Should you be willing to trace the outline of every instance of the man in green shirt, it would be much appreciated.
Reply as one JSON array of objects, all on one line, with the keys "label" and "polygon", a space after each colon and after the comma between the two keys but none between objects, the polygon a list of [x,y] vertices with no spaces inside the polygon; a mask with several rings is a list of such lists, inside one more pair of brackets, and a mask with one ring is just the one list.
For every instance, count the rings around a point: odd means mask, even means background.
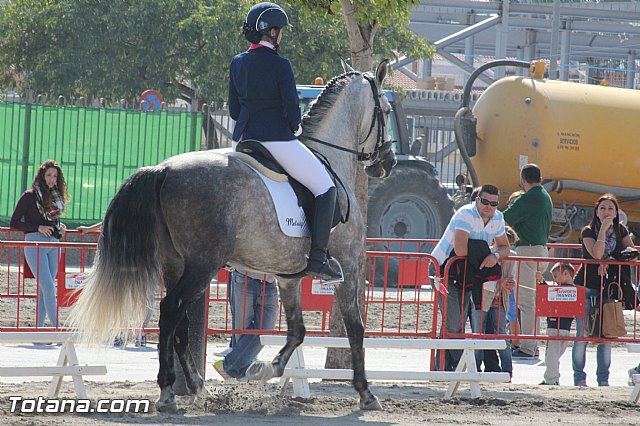
[{"label": "man in green shirt", "polygon": [[[550,257],[546,245],[550,230],[552,215],[552,202],[548,193],[541,184],[541,175],[540,168],[535,164],[527,164],[521,170],[520,179],[522,187],[525,193],[521,196],[507,209],[503,212],[505,221],[515,230],[519,238],[515,250],[518,256],[535,257]],[[521,334],[526,335],[533,335],[539,331],[540,319],[535,317],[536,287],[536,271],[542,273],[547,269],[548,263],[529,262],[522,262],[520,266],[519,279],[517,286],[517,303],[521,318]],[[513,358],[521,358],[534,357],[538,355],[537,340],[521,340],[521,348],[514,350]]]}]

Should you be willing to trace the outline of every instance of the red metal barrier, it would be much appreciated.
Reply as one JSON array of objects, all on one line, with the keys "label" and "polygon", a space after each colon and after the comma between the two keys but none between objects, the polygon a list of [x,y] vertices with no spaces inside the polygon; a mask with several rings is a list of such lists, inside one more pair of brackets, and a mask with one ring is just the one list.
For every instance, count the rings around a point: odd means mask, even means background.
[{"label": "red metal barrier", "polygon": [[[384,266],[387,271],[382,282],[377,281],[370,272],[365,292],[365,307],[362,313],[367,336],[435,337],[435,325],[437,320],[434,307],[437,298],[432,290],[428,273],[429,265],[434,263],[435,273],[439,276],[439,268],[430,255],[422,253],[366,252],[369,266],[376,262]],[[271,331],[261,330],[233,329],[227,296],[228,281],[219,279],[212,283],[209,304],[209,316],[207,333],[211,335],[230,334],[286,334],[286,323],[282,307],[275,329]],[[328,336],[330,332],[329,321],[333,307],[333,295],[328,294],[330,286],[319,287],[319,282],[304,279],[301,286],[301,301],[305,325],[308,335],[317,335]],[[399,288],[388,286],[389,278],[388,266],[391,259],[404,261],[400,280],[402,284]]]},{"label": "red metal barrier", "polygon": [[[27,247],[54,247],[60,249],[58,271],[56,275],[58,324],[52,326],[56,329],[66,316],[67,310],[74,302],[77,296],[78,284],[85,272],[86,263],[81,262],[71,271],[67,266],[67,260],[70,255],[79,260],[86,260],[86,251],[95,251],[96,243],[32,242],[12,240],[13,241],[0,241],[0,265],[4,276],[0,283],[0,302],[3,306],[0,326],[3,331],[15,331],[36,327],[36,321],[40,314],[38,310],[38,300],[39,272],[31,270],[25,260],[22,248]],[[12,238],[20,234],[13,230]],[[39,330],[51,330],[51,326]]]},{"label": "red metal barrier", "polygon": [[[440,268],[430,255],[423,253],[397,252],[389,251],[391,247],[406,249],[409,244],[421,251],[429,250],[438,240],[402,240],[377,238],[367,240],[369,246],[384,250],[367,252],[368,271],[363,314],[367,336],[412,337],[463,337],[471,335],[482,338],[482,334],[472,334],[468,326],[462,334],[448,333],[443,326],[447,317],[446,303],[443,304],[441,324],[437,308],[441,293],[433,290],[434,283],[447,283],[449,266],[441,273]],[[74,287],[79,287],[92,264],[96,243],[71,242],[53,243],[36,243],[21,241],[23,233],[0,227],[0,235],[9,237],[13,241],[0,241],[0,263],[6,275],[0,282],[0,301],[8,315],[0,319],[0,330],[15,330],[34,327],[37,314],[37,289],[24,267],[22,247],[38,245],[43,246],[51,245],[62,249],[58,277],[58,298],[59,318],[64,318],[66,310],[73,303]],[[333,307],[333,296],[326,294],[328,289],[319,289],[317,284],[306,280],[301,288],[304,321],[310,335],[328,335],[330,319]],[[227,286],[229,278],[223,270],[210,287],[207,317],[207,334],[262,333],[266,331],[233,330],[228,302]],[[537,291],[536,315],[540,317],[566,315],[579,316],[584,306],[584,288],[577,288],[573,302],[565,301],[569,292],[555,287],[547,287],[542,291]],[[514,257],[507,260],[518,262],[569,262],[577,266],[584,264],[608,264],[637,266],[635,262],[628,263],[591,261],[583,259],[554,257],[541,259],[537,258]],[[567,340],[612,341],[639,341],[636,311],[627,337],[616,339],[572,337]],[[487,335],[487,338],[554,340],[562,337],[549,337],[537,331],[532,335]],[[286,323],[281,307],[274,334],[286,334]],[[96,241],[96,234],[83,235],[69,230],[65,238]],[[580,248],[577,244],[549,244],[551,251]],[[638,282],[638,268],[634,268],[633,283]],[[69,256],[73,257],[75,268],[69,269]],[[147,331],[157,332],[157,327]]]},{"label": "red metal barrier", "polygon": [[[465,317],[459,320],[464,325],[462,333],[453,333],[446,330],[447,304],[443,302],[440,336],[444,338],[462,338],[466,337],[495,339],[500,338],[519,340],[557,340],[601,342],[636,342],[640,341],[638,325],[638,310],[627,311],[627,324],[631,323],[631,327],[627,326],[627,336],[618,338],[611,338],[580,336],[575,336],[575,320],[573,324],[574,330],[571,336],[548,336],[536,329],[531,335],[519,334],[495,334],[473,333]],[[535,314],[536,318],[558,317],[569,318],[584,318],[585,296],[585,288],[581,286],[569,287],[559,287],[551,285],[538,285],[536,289],[536,307]],[[558,262],[572,264],[578,270],[579,266],[588,264],[626,266],[635,267],[636,273],[632,277],[632,283],[638,283],[639,262],[629,262],[590,260],[579,258],[560,258],[554,257],[544,258],[513,256],[502,261],[518,262],[516,286],[513,291],[518,295],[520,269],[523,262],[548,263],[549,267]],[[445,284],[449,282],[450,270],[454,260],[465,258],[454,258],[445,266],[443,280]],[[630,314],[633,316],[633,320],[629,321]],[[605,282],[601,281],[601,286],[605,286]],[[460,305],[463,312],[464,305]],[[546,329],[543,323],[541,328]],[[553,284],[549,280],[547,284]],[[518,302],[516,295],[516,307]],[[602,299],[600,308],[602,310]]]}]

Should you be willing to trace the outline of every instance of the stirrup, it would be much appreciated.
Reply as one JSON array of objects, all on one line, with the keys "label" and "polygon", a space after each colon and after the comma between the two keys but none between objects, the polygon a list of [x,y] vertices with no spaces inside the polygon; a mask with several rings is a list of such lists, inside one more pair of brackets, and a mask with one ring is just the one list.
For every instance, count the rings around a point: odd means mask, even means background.
[{"label": "stirrup", "polygon": [[332,261],[338,267],[340,275],[340,278],[333,279],[329,280],[324,280],[320,279],[322,285],[335,285],[340,284],[344,282],[344,274],[343,269],[340,263],[336,258],[332,257],[327,257],[327,262],[329,265]]}]

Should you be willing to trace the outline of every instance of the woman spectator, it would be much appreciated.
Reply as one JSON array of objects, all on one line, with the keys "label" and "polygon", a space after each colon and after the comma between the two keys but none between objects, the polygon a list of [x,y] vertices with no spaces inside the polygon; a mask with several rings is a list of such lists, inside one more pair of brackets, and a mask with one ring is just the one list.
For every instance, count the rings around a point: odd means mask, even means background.
[{"label": "woman spectator", "polygon": [[[67,185],[60,167],[54,160],[46,160],[38,169],[31,188],[24,192],[18,202],[11,218],[10,227],[25,232],[25,241],[38,242],[59,242],[66,230],[66,226],[60,222],[60,216],[65,212],[65,204],[69,199]],[[52,327],[57,327],[57,306],[55,290],[55,278],[58,268],[59,249],[51,247],[38,248],[34,247],[26,247],[24,251],[27,264],[37,278],[38,286],[38,304],[37,327],[44,327],[45,317],[48,317]]]},{"label": "woman spectator", "polygon": [[[594,259],[609,260],[612,252],[618,252],[627,247],[632,247],[633,243],[626,227],[620,223],[618,202],[613,194],[603,194],[596,203],[593,216],[590,224],[583,228],[581,235],[582,247],[582,258],[587,259]],[[596,309],[600,310],[603,303],[607,303],[609,296],[609,284],[614,271],[618,266],[610,266],[593,264],[581,265],[576,275],[575,284],[586,286],[585,319],[578,318],[576,322],[576,332],[578,337],[586,337],[590,335],[590,330],[586,330],[587,319],[591,310]],[[597,347],[597,367],[596,374],[598,386],[609,386],[609,369],[611,361],[611,343],[599,343]],[[587,341],[576,341],[573,346],[572,359],[575,386],[587,386],[586,375],[584,371]],[[599,336],[599,329],[597,325],[595,332]]]}]

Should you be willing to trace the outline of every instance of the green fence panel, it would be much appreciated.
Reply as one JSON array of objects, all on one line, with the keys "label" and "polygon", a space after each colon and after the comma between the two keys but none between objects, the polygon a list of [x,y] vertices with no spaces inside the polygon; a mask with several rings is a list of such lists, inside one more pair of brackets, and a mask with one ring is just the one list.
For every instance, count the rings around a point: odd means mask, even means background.
[{"label": "green fence panel", "polygon": [[54,159],[61,164],[68,184],[71,200],[63,220],[72,223],[93,223],[101,220],[110,201],[123,181],[140,167],[159,164],[168,157],[199,149],[201,114],[184,111],[167,111],[145,112],[132,110],[78,107],[68,107],[8,102],[0,102],[0,224],[7,225],[16,203],[22,192],[30,187],[36,168],[46,159]]}]

